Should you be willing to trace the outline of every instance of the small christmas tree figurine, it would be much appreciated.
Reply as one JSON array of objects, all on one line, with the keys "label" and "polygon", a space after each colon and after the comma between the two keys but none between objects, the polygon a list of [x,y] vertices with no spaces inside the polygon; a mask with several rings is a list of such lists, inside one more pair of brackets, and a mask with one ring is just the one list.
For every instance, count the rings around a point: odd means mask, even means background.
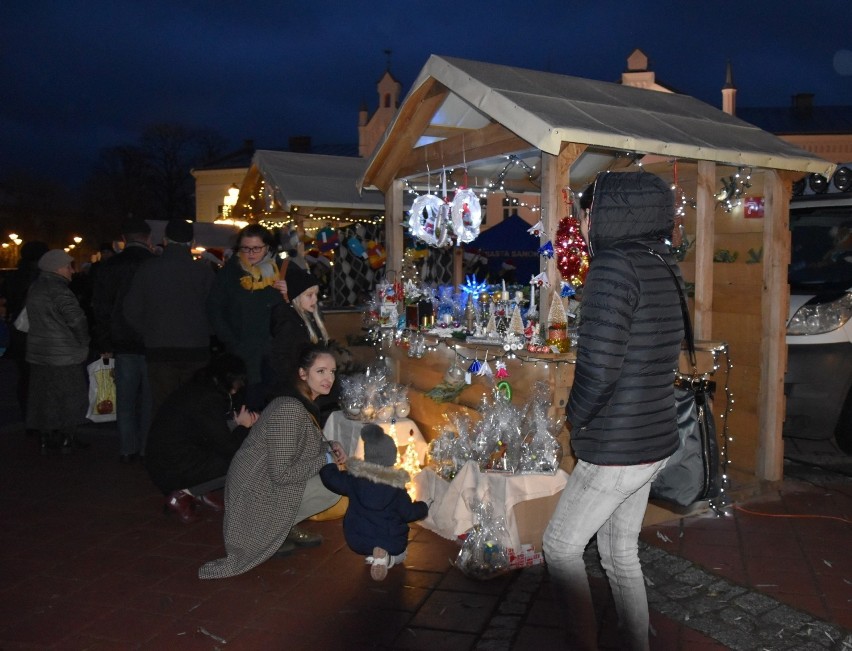
[{"label": "small christmas tree figurine", "polygon": [[488,320],[486,327],[486,336],[490,337],[497,336],[498,332],[495,314],[491,313]]},{"label": "small christmas tree figurine", "polygon": [[513,311],[511,316],[508,330],[510,333],[522,336],[524,335],[524,326],[519,306],[516,306]]},{"label": "small christmas tree figurine", "polygon": [[558,325],[562,324],[563,325],[567,324],[567,316],[560,296],[554,292],[548,315],[548,326]]}]

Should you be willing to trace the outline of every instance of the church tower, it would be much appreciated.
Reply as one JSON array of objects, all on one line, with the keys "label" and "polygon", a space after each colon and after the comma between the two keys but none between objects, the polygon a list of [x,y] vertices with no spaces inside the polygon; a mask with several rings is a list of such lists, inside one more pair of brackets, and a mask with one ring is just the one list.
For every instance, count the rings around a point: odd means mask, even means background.
[{"label": "church tower", "polygon": [[[367,106],[362,103],[359,113],[359,123],[358,127],[359,139],[359,157],[366,158],[372,154],[388,126],[395,116],[400,103],[401,83],[394,78],[390,71],[390,62],[389,59],[387,69],[377,83],[378,101],[378,108],[369,119]],[[386,50],[386,54],[390,55],[390,51]]]},{"label": "church tower", "polygon": [[722,110],[726,113],[733,116],[735,115],[736,107],[736,94],[737,90],[733,83],[732,66],[729,60],[727,64],[725,85],[722,90]]}]

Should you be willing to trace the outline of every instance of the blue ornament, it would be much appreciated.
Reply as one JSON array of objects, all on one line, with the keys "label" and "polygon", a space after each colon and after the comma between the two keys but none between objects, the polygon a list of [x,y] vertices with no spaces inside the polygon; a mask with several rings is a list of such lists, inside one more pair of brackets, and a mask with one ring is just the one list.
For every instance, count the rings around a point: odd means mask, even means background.
[{"label": "blue ornament", "polygon": [[561,283],[560,297],[571,297],[575,295],[576,291],[574,287],[568,282],[563,280]]},{"label": "blue ornament", "polygon": [[538,249],[539,254],[548,258],[552,258],[554,254],[554,249],[551,241],[548,241]]},{"label": "blue ornament", "polygon": [[464,285],[459,285],[459,289],[466,294],[473,294],[476,299],[479,295],[487,290],[488,286],[487,282],[479,282],[474,274],[473,276],[466,276],[466,281]]}]

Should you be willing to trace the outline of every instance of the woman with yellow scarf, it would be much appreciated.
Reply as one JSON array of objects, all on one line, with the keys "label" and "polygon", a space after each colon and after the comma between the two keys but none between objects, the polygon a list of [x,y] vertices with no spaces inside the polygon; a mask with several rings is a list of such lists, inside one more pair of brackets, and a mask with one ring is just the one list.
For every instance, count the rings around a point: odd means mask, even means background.
[{"label": "woman with yellow scarf", "polygon": [[270,326],[272,310],[283,301],[283,284],[279,279],[279,270],[275,260],[276,246],[272,233],[258,224],[250,224],[240,231],[230,259],[218,273],[207,302],[208,314],[215,335],[226,351],[237,355],[245,361],[247,367],[246,406],[253,411],[260,411],[265,406],[266,390],[262,370],[264,357],[268,352],[271,336]]}]

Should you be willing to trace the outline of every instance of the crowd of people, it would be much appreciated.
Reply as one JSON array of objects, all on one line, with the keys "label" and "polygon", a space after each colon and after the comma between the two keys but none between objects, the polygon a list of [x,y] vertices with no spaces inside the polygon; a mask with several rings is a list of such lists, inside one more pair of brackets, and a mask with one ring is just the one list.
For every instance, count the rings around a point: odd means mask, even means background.
[{"label": "crowd of people", "polygon": [[[131,217],[120,226],[123,245],[90,267],[84,282],[75,273],[73,257],[36,241],[22,247],[20,268],[3,289],[9,320],[18,322],[9,350],[19,367],[19,398],[27,429],[38,436],[41,454],[67,454],[87,445],[77,434],[90,406],[86,365],[97,360],[114,363],[115,409],[119,461],[125,464],[142,463],[164,498],[164,509],[188,524],[198,519],[201,507],[223,512],[226,557],[205,564],[198,572],[201,579],[238,575],[273,557],[291,553],[295,548],[319,545],[323,539],[296,525],[336,504],[347,489],[339,483],[348,457],[340,444],[325,440],[321,429],[329,413],[336,408],[336,360],[319,306],[319,280],[291,259],[279,260],[273,235],[261,225],[248,225],[238,233],[232,254],[220,271],[192,257],[193,224],[179,219],[167,223],[161,249],[156,252],[147,221]],[[379,579],[404,551],[396,540],[389,544],[381,527],[368,551],[361,542],[352,549],[367,556]],[[397,530],[425,514],[425,504],[414,504],[402,490],[407,509],[393,511]],[[324,465],[336,468],[328,489],[319,473]],[[27,324],[17,318],[23,311]]]}]

